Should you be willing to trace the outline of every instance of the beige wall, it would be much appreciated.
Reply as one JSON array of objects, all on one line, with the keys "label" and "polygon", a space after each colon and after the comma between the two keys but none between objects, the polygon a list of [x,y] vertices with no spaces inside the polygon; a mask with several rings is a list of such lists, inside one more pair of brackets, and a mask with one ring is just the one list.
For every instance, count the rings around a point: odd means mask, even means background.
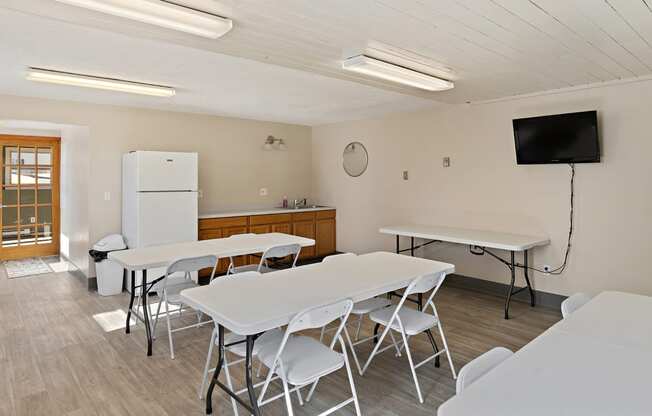
[{"label": "beige wall", "polygon": [[[394,250],[394,239],[377,233],[379,226],[400,223],[428,223],[549,235],[553,243],[549,247],[536,250],[533,257],[535,265],[558,265],[562,259],[568,229],[569,169],[567,165],[516,166],[511,120],[518,117],[597,109],[603,146],[603,163],[578,165],[576,180],[576,227],[568,271],[559,277],[536,275],[535,285],[538,290],[562,294],[584,291],[592,293],[613,288],[652,295],[652,273],[648,268],[652,244],[652,160],[652,82],[649,81],[484,104],[441,107],[430,111],[387,117],[377,120],[344,123],[313,128],[313,194],[322,203],[338,206],[338,249],[360,252],[381,249]],[[428,249],[426,256],[453,262],[460,274],[507,282],[507,270],[489,257],[470,256],[466,247],[441,245]],[[360,140],[369,150],[369,170],[359,178],[348,178],[341,167],[343,147],[351,140]],[[452,167],[442,168],[443,156],[451,156]],[[402,170],[409,170],[410,180],[402,181]]]},{"label": "beige wall", "polygon": [[[267,207],[279,204],[285,194],[291,199],[310,195],[311,181],[311,160],[310,127],[203,115],[147,110],[0,95],[0,120],[31,120],[87,127],[89,132],[88,141],[89,168],[87,197],[88,205],[89,239],[91,243],[108,233],[121,232],[121,155],[131,150],[193,151],[199,153],[199,179],[203,197],[199,203],[200,213],[238,208]],[[262,145],[268,134],[284,139],[288,146],[288,151],[262,151]],[[258,192],[260,187],[268,187],[269,195],[261,198]],[[110,201],[104,201],[105,191],[110,193]],[[83,168],[78,174],[85,175]]]}]

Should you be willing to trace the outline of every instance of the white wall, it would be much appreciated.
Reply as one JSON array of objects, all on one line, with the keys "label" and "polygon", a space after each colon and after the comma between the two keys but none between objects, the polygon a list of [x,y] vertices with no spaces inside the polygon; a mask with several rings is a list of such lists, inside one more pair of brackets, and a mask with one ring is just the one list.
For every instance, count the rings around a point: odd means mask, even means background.
[{"label": "white wall", "polygon": [[[535,251],[533,258],[536,265],[558,265],[562,259],[568,228],[569,201],[569,167],[564,165],[516,166],[511,120],[518,117],[597,109],[603,146],[603,163],[578,165],[576,181],[576,227],[569,267],[561,277],[535,276],[536,289],[566,295],[578,291],[597,292],[608,288],[652,294],[648,257],[652,251],[652,196],[650,185],[652,178],[652,128],[652,82],[648,81],[483,104],[440,107],[429,111],[391,116],[376,120],[343,123],[313,128],[313,194],[320,202],[338,206],[338,250],[362,252],[380,249],[394,250],[394,238],[377,233],[379,226],[400,223],[428,223],[549,235],[552,241],[551,246]],[[441,245],[428,249],[426,256],[453,262],[460,274],[507,283],[507,270],[491,258],[468,255],[468,247]],[[369,150],[369,170],[359,178],[348,178],[341,167],[343,147],[351,140],[360,140]],[[452,167],[442,168],[443,156],[451,156]],[[402,170],[409,170],[410,180],[402,181]]]},{"label": "white wall", "polygon": [[[121,232],[121,155],[131,150],[152,150],[191,151],[199,153],[199,184],[204,196],[199,202],[200,213],[238,208],[268,207],[280,204],[284,194],[290,199],[310,196],[311,182],[311,159],[310,128],[304,126],[193,114],[169,112],[0,95],[0,120],[28,120],[88,127],[88,142],[77,141],[73,132],[64,137],[63,152],[69,151],[70,158],[65,163],[68,167],[64,175],[69,185],[78,187],[79,193],[70,199],[81,203],[85,180],[87,187],[89,239],[91,243],[107,234]],[[284,139],[288,146],[288,151],[262,151],[262,144],[269,134]],[[262,187],[268,187],[269,195],[260,198],[258,190]],[[73,227],[70,232],[74,237],[84,231]],[[81,238],[73,237],[72,247],[81,244]],[[86,175],[86,178],[76,177],[76,183],[67,175]],[[110,192],[110,201],[104,201],[105,192]],[[88,154],[86,164],[78,159]],[[69,186],[65,192],[74,192]],[[70,140],[67,147],[66,137]]]}]

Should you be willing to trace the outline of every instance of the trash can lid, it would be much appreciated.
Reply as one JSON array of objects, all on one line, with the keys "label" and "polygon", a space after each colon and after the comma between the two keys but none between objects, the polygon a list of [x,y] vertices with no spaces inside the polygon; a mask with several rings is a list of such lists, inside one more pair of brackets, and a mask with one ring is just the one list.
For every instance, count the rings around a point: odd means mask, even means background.
[{"label": "trash can lid", "polygon": [[93,247],[94,250],[106,252],[125,249],[126,247],[124,240],[122,236],[118,234],[111,234],[99,240]]}]

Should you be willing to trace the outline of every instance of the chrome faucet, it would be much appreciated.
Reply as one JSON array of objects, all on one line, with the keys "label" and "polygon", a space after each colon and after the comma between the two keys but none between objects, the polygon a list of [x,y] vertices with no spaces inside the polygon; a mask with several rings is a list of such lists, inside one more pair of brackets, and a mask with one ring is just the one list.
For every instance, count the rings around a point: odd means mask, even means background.
[{"label": "chrome faucet", "polygon": [[307,205],[307,199],[305,198],[301,199],[295,199],[294,202],[294,208],[296,209],[301,208],[305,208]]}]

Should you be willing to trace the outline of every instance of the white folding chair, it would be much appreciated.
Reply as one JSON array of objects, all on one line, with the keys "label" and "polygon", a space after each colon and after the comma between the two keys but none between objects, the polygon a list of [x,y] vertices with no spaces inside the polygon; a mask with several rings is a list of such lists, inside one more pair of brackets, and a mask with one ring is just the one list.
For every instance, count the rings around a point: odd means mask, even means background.
[{"label": "white folding chair", "polygon": [[[362,324],[364,317],[374,311],[387,307],[391,305],[391,301],[384,297],[376,297],[355,303],[350,314],[357,316],[357,320],[353,322],[347,321],[347,326],[357,323],[354,338],[355,342],[352,341],[346,329],[345,334],[350,349],[359,373],[362,374],[360,363],[355,350],[355,346],[368,341],[372,340],[377,337],[372,336],[361,339],[359,338]],[[357,255],[353,253],[343,253],[325,257],[321,263],[330,263],[355,258]],[[320,341],[322,341],[326,333],[336,330],[336,327],[328,329],[325,325],[321,330]]]},{"label": "white folding chair", "polygon": [[[327,305],[309,308],[297,314],[290,322],[279,346],[267,345],[261,348],[258,355],[259,360],[270,369],[258,399],[261,406],[284,396],[289,416],[293,415],[290,393],[308,385],[312,384],[305,401],[310,401],[315,390],[317,383],[321,378],[345,367],[350,385],[352,397],[323,412],[318,416],[324,416],[334,412],[353,402],[357,416],[361,415],[359,404],[345,345],[341,334],[353,305],[350,298]],[[305,330],[319,328],[339,319],[340,325],[329,347],[311,337],[305,336],[295,336],[294,333]],[[274,375],[281,379],[283,386],[284,392],[268,399],[263,398]],[[339,341],[341,353],[334,350],[335,343]]]},{"label": "white folding chair", "polygon": [[[171,328],[170,313],[170,305],[178,306],[179,310],[178,317],[182,316],[182,311],[184,307],[180,294],[181,290],[199,286],[191,278],[191,274],[205,268],[212,268],[211,281],[213,280],[216,270],[218,257],[211,255],[198,257],[179,259],[167,266],[165,277],[153,287],[159,295],[159,301],[153,326],[152,333],[155,335],[160,313],[162,303],[165,307],[165,313],[171,358],[175,359],[173,340],[172,334],[186,329],[195,328],[206,324],[213,321],[201,321],[202,316],[201,312],[197,312],[198,323],[174,329]],[[184,273],[184,280],[178,284],[169,285],[169,276],[176,273]]]},{"label": "white folding chair", "polygon": [[[234,361],[230,362],[226,354],[223,354],[224,360],[223,368],[228,387],[233,391],[232,382],[230,375],[229,367],[244,362],[246,355],[246,337],[232,332],[224,336],[225,350],[239,357]],[[274,329],[266,332],[257,338],[254,344],[252,354],[254,358],[258,355],[260,349],[268,345],[273,345],[276,349],[283,339],[283,331],[280,329]],[[217,336],[217,327],[213,331],[210,342],[201,385],[198,391],[199,399],[203,399],[204,390],[208,379],[208,375],[216,370],[210,368],[210,364],[212,356],[213,348],[218,343]],[[250,271],[231,275],[224,276],[212,281],[210,285],[217,284],[232,279],[257,279],[262,277],[261,273],[254,271]],[[231,398],[232,407],[235,415],[238,415],[237,403],[235,399]],[[240,394],[246,391],[246,388],[235,393]],[[303,401],[298,391],[299,400]]]},{"label": "white folding chair", "polygon": [[[400,333],[403,338],[397,356],[404,347],[405,349],[420,403],[424,403],[416,373],[416,369],[433,360],[441,354],[446,353],[452,374],[455,380],[456,374],[444,333],[433,299],[445,278],[445,273],[422,276],[413,280],[404,292],[400,301],[397,305],[372,312],[369,316],[372,321],[385,327],[377,343],[362,370],[363,375],[368,368],[371,362],[376,355],[392,347],[396,348],[395,344],[380,348],[385,336],[393,330]],[[444,348],[415,365],[408,344],[409,337],[425,332],[432,337],[428,330],[437,326]],[[404,307],[407,297],[413,294],[422,294],[432,290],[422,311]],[[432,309],[432,314],[426,312],[429,305]]]},{"label": "white folding chair", "polygon": [[479,356],[465,365],[459,372],[456,382],[456,394],[460,394],[468,386],[500,364],[508,358],[513,355],[512,351],[503,347],[496,347]]},{"label": "white folding chair", "polygon": [[234,274],[252,271],[256,271],[260,273],[265,273],[273,271],[275,270],[269,267],[268,260],[282,258],[289,256],[293,256],[292,260],[291,267],[295,267],[300,253],[301,248],[301,244],[289,244],[285,245],[280,245],[269,248],[262,255],[259,264],[236,266],[234,264],[233,258],[230,258],[230,264],[227,271],[227,274]]},{"label": "white folding chair", "polygon": [[561,304],[561,309],[562,317],[565,318],[588,302],[591,298],[588,294],[580,292],[572,295],[564,300]]}]

